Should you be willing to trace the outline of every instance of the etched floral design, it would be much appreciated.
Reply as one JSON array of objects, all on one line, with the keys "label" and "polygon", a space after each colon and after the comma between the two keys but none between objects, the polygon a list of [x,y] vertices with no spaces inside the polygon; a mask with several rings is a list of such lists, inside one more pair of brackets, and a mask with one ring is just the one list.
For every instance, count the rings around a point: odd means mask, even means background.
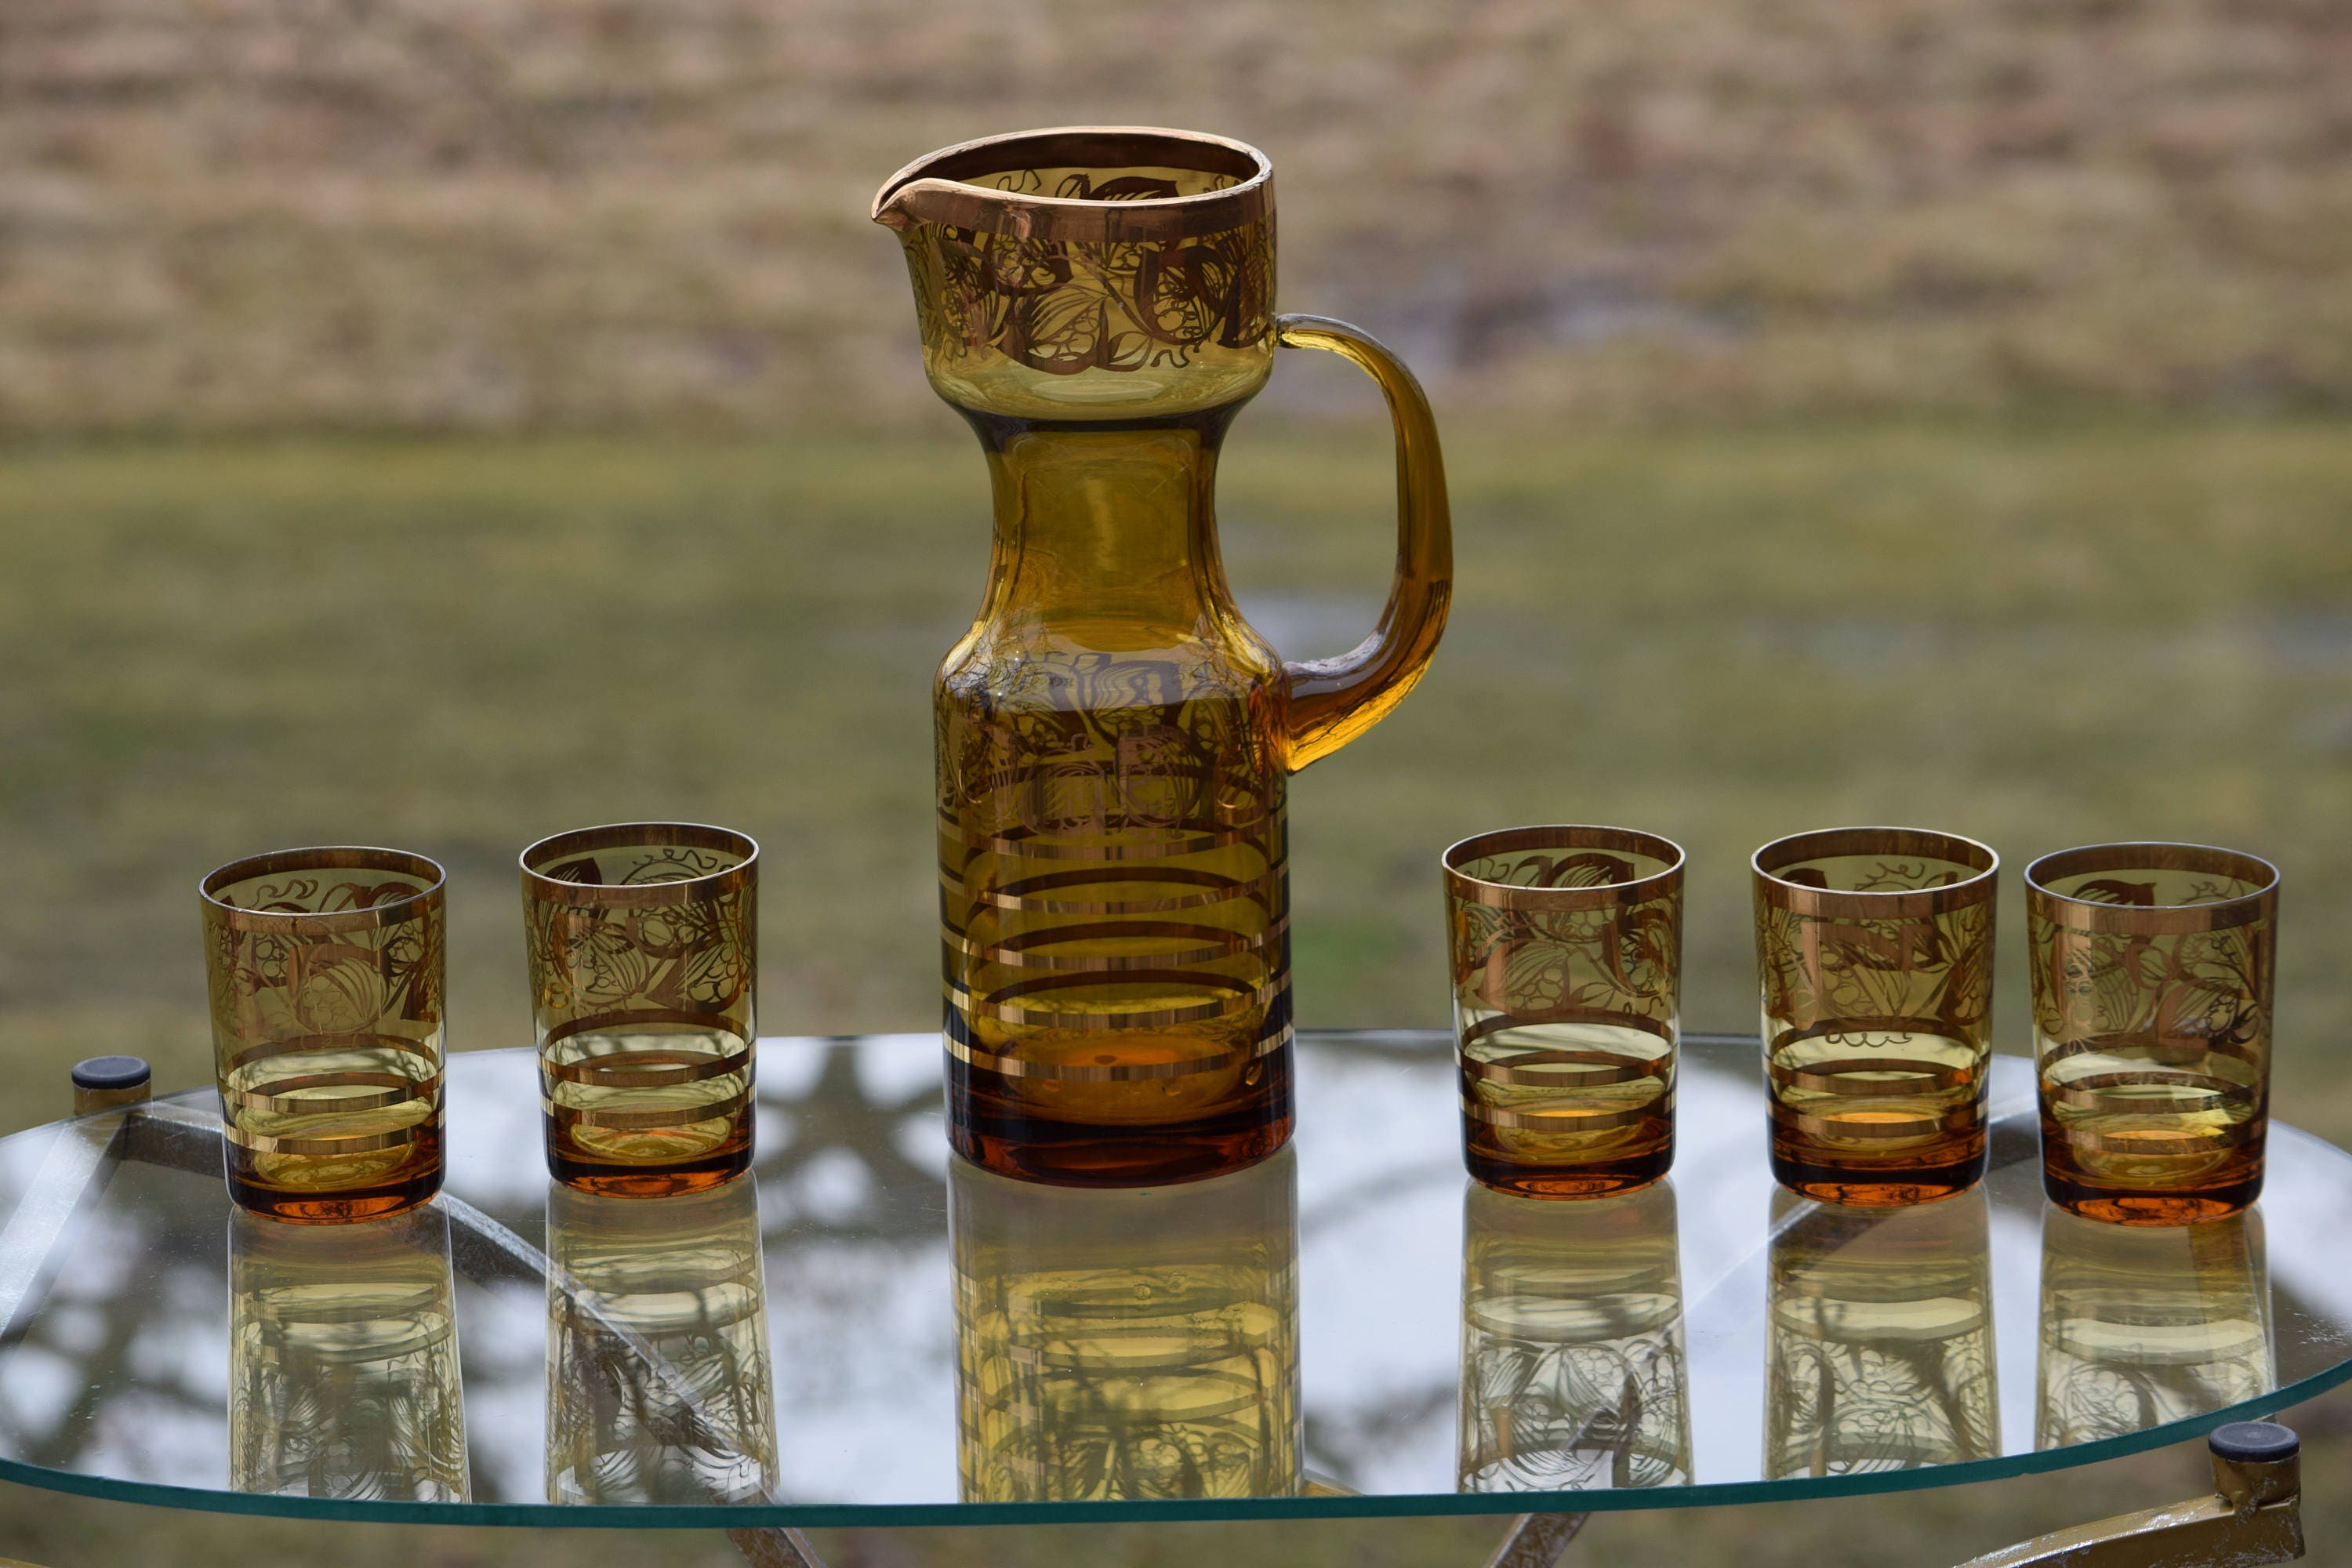
[{"label": "etched floral design", "polygon": [[[1219,233],[1151,240],[1100,243],[1050,239],[941,225],[914,225],[903,235],[929,350],[944,357],[992,353],[1048,375],[1066,376],[1094,369],[1120,372],[1185,367],[1202,348],[1270,348],[1272,334],[1272,225],[1258,219]],[[995,189],[1083,201],[1159,199],[1188,194],[1172,179],[1132,174],[1101,180],[1088,171],[1062,172],[1048,190],[1044,172],[1023,169],[996,177]],[[1206,176],[1202,190],[1226,189],[1230,176]]]},{"label": "etched floral design", "polygon": [[1842,1020],[1856,1029],[1911,1026],[1961,1039],[1979,1038],[1988,1026],[1990,994],[1992,907],[1989,900],[1928,916],[1879,920],[1846,920],[1808,916],[1764,903],[1758,910],[1758,934],[1763,970],[1765,1012],[1784,1027],[1802,1029]]},{"label": "etched floral design", "polygon": [[604,1013],[635,1008],[719,1016],[736,1008],[750,994],[753,975],[748,889],[739,887],[667,905],[613,908],[583,907],[532,900],[527,906],[527,932],[540,1008],[555,1013]]},{"label": "etched floral design", "polygon": [[2267,1023],[2263,999],[2271,962],[2269,923],[2259,921],[2216,930],[2168,935],[2068,930],[2036,911],[2030,921],[2032,953],[2043,983],[2034,987],[2035,1026],[2045,1040],[2059,1044],[2116,1036],[2137,1037],[2148,1043],[2242,1055],[2262,1048]]},{"label": "etched floral design", "polygon": [[[1456,985],[1465,1001],[1533,1021],[1570,1012],[1602,1010],[1641,1018],[1670,1022],[1675,1009],[1678,926],[1671,896],[1589,909],[1556,909],[1525,905],[1502,908],[1454,900],[1452,908],[1458,928],[1454,946]],[[1559,856],[1528,855],[1507,868],[1478,868],[1485,879],[1518,887],[1567,889],[1607,886],[1633,881],[1639,874],[1633,861],[1598,851]]]},{"label": "etched floral design", "polygon": [[[252,1040],[364,1033],[386,1023],[436,1026],[442,1016],[441,922],[421,912],[410,919],[358,930],[310,933],[249,930],[215,913],[206,921],[215,961],[208,966],[213,1018],[224,1037]],[[243,908],[260,914],[333,914],[369,910],[415,897],[418,889],[407,881],[327,883],[312,876],[264,884]]]}]

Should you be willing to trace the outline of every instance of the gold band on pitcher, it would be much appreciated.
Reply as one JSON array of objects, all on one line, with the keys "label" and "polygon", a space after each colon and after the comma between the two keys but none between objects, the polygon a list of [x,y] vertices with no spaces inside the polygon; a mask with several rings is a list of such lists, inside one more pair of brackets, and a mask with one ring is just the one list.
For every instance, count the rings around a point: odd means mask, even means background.
[{"label": "gold band on pitcher", "polygon": [[[948,1000],[962,1016],[1020,1025],[1108,1031],[1150,1028],[1229,1017],[1265,1006],[1289,986],[1286,968],[1255,985],[1246,985],[1230,977],[1194,971],[1149,970],[1123,973],[1115,983],[1097,973],[1065,973],[1044,975],[992,990],[984,1001],[951,979],[942,987]],[[1155,985],[1197,993],[1223,994],[1213,1000],[1171,1007],[1108,1011],[1070,1011],[1009,1005],[995,998],[1044,994],[1061,990],[1092,988],[1112,984]]]},{"label": "gold band on pitcher", "polygon": [[[1286,861],[1277,858],[1262,874],[1244,880],[1210,871],[1176,868],[1154,868],[1140,879],[1094,870],[1074,870],[1017,879],[995,888],[974,887],[958,872],[942,865],[940,886],[949,895],[992,907],[1025,913],[1091,915],[1153,914],[1208,907],[1243,900],[1272,911],[1282,902]],[[1131,879],[1156,885],[1197,886],[1204,890],[1197,893],[1132,900],[1054,900],[1038,895],[1066,888],[1096,888]]]},{"label": "gold band on pitcher", "polygon": [[[929,153],[900,169],[879,189],[873,206],[874,219],[897,226],[933,224],[1049,243],[1091,245],[1168,243],[1266,221],[1272,215],[1271,165],[1263,153],[1243,142],[1198,132],[1149,127],[1083,126],[1010,133],[958,143]],[[1005,189],[978,183],[1025,168],[1167,166],[1190,169],[1234,182],[1202,194],[1124,200],[1086,200]]]},{"label": "gold band on pitcher", "polygon": [[[1056,843],[1048,836],[1025,832],[1009,837],[971,834],[942,812],[939,816],[940,837],[976,855],[1000,855],[1024,859],[1104,862],[1165,859],[1206,853],[1237,845],[1257,846],[1265,837],[1265,826],[1258,822],[1207,833],[1188,833],[1172,829],[1121,828],[1118,841]],[[953,876],[957,869],[942,857],[942,870]]]},{"label": "gold band on pitcher", "polygon": [[[950,951],[978,962],[1007,967],[1103,973],[1160,969],[1245,957],[1280,947],[1288,933],[1287,915],[1252,933],[1183,922],[1135,920],[1078,923],[1024,931],[993,943],[976,943],[952,928],[942,928],[942,942]],[[1153,938],[1193,941],[1197,945],[1129,955],[1066,955],[1030,951],[1072,942],[1132,938]]]},{"label": "gold band on pitcher", "polygon": [[1286,1024],[1250,1046],[1234,1047],[1212,1055],[1172,1061],[1143,1063],[1046,1063],[988,1052],[948,1033],[945,1044],[950,1056],[971,1068],[1014,1079],[1088,1083],[1117,1083],[1162,1080],[1232,1070],[1286,1047],[1293,1037],[1293,1029]]}]

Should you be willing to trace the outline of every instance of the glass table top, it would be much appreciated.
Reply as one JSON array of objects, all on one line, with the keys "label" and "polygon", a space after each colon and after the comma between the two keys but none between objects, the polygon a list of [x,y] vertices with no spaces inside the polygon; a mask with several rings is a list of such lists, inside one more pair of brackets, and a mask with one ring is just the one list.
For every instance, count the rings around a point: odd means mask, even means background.
[{"label": "glass table top", "polygon": [[634,1203],[551,1192],[541,1162],[533,1057],[502,1050],[450,1059],[448,1191],[420,1214],[365,1226],[291,1228],[234,1215],[224,1191],[210,1089],[0,1139],[0,1478],[169,1506],[320,1517],[532,1525],[874,1525],[1643,1508],[1775,1500],[1979,1480],[2169,1443],[2305,1398],[2352,1373],[2352,1268],[2342,1260],[2352,1155],[2274,1125],[2267,1194],[2251,1215],[2184,1230],[2125,1230],[2073,1220],[2040,1197],[2029,1064],[1997,1059],[1992,1175],[1971,1194],[1908,1211],[1845,1211],[1790,1199],[1769,1181],[1755,1041],[1686,1037],[1674,1174],[1646,1194],[1581,1205],[1503,1198],[1468,1184],[1459,1160],[1449,1037],[1436,1032],[1302,1036],[1295,1145],[1255,1171],[1180,1188],[1107,1194],[1017,1185],[953,1163],[941,1127],[938,1036],[762,1041],[756,1171],[710,1195]]}]

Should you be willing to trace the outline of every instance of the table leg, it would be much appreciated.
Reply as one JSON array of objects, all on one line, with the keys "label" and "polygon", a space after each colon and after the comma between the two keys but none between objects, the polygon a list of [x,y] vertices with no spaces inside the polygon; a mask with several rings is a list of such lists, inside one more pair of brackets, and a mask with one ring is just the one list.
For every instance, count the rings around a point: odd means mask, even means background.
[{"label": "table leg", "polygon": [[1590,1514],[1566,1513],[1532,1513],[1518,1517],[1486,1568],[1555,1568],[1566,1549],[1590,1518]]},{"label": "table leg", "polygon": [[1971,1560],[1961,1568],[2163,1568],[2169,1564],[2209,1563],[2244,1568],[2301,1558],[2305,1551],[2300,1509],[2299,1441],[2289,1429],[2269,1422],[2221,1426],[2209,1438],[2216,1485],[2214,1495],[2062,1531]]},{"label": "table leg", "polygon": [[741,1529],[728,1531],[729,1538],[751,1568],[826,1568],[801,1531],[788,1529]]}]

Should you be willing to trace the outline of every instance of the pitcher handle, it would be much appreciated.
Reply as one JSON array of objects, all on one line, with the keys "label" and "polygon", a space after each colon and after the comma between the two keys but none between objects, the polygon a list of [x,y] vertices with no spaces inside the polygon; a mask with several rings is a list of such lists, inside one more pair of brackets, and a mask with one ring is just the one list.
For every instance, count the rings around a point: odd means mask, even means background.
[{"label": "pitcher handle", "polygon": [[1275,321],[1279,344],[1334,351],[1359,365],[1379,383],[1389,405],[1395,432],[1398,485],[1398,537],[1396,563],[1390,595],[1372,633],[1349,653],[1331,658],[1286,663],[1285,760],[1294,772],[1347,745],[1395,708],[1423,675],[1443,631],[1450,605],[1452,569],[1450,511],[1437,434],[1426,398],[1413,374],[1378,341],[1345,321],[1307,314],[1283,314]]}]

